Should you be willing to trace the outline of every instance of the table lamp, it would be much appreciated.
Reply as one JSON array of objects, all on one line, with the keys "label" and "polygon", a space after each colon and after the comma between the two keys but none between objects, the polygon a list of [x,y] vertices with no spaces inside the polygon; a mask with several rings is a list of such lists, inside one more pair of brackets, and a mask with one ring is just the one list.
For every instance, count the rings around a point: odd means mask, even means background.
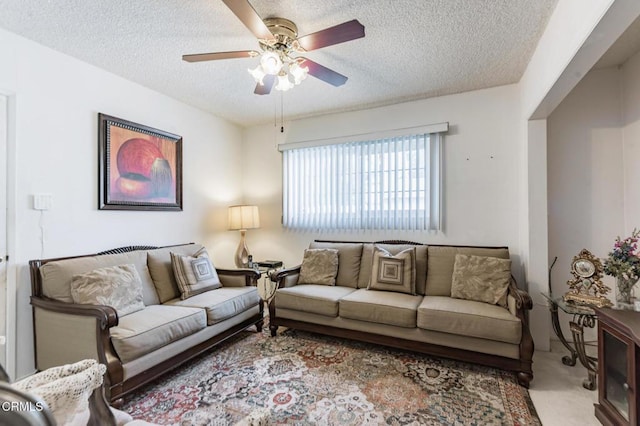
[{"label": "table lamp", "polygon": [[249,250],[246,244],[245,234],[247,229],[254,229],[260,227],[258,207],[253,205],[235,205],[228,208],[228,226],[229,230],[239,230],[241,237],[239,245],[235,255],[235,263],[237,267],[242,268],[247,267],[248,265]]}]

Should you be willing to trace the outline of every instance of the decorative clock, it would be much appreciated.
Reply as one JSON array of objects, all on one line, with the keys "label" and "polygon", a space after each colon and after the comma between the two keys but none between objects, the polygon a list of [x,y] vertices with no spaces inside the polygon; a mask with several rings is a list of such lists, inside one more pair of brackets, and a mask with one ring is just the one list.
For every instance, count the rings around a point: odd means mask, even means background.
[{"label": "decorative clock", "polygon": [[602,282],[603,268],[601,261],[586,249],[582,249],[578,255],[574,257],[571,266],[571,274],[574,277],[566,282],[570,289],[563,297],[564,301],[578,304],[599,307],[605,307],[612,306],[611,301],[605,296],[611,289]]}]

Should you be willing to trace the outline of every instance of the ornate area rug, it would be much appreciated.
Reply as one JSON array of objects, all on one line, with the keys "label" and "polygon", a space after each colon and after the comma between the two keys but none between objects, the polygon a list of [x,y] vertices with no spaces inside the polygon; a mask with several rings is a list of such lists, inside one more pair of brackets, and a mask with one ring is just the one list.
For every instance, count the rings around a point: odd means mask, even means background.
[{"label": "ornate area rug", "polygon": [[322,425],[356,425],[371,424],[408,425],[541,425],[527,390],[517,384],[514,375],[500,370],[357,342],[286,329],[274,339],[267,333],[245,332],[128,397],[123,409],[135,418],[158,424],[197,425],[232,425],[255,409],[269,408],[271,424]]}]

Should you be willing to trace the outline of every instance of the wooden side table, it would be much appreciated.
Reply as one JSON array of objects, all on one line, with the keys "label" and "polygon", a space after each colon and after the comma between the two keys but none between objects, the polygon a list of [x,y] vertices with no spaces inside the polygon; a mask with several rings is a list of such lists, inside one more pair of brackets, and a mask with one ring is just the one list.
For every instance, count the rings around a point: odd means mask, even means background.
[{"label": "wooden side table", "polygon": [[[562,297],[555,297],[551,294],[541,293],[548,300],[552,323],[553,328],[556,335],[565,347],[570,352],[570,356],[563,356],[562,360],[563,364],[570,366],[576,366],[576,359],[579,359],[581,364],[587,369],[588,376],[583,382],[583,387],[589,390],[595,390],[598,360],[597,358],[587,355],[584,337],[584,327],[590,328],[594,328],[598,318],[595,311],[589,307],[571,304],[564,301]],[[573,341],[572,345],[565,339],[560,324],[558,315],[559,309],[573,317],[569,324],[572,335]]]},{"label": "wooden side table", "polygon": [[595,404],[595,415],[603,425],[637,425],[640,420],[640,393],[637,388],[640,384],[640,313],[630,310],[620,310],[605,308],[596,308],[596,313],[599,317],[598,334],[598,352],[600,361],[598,379],[598,404]]}]

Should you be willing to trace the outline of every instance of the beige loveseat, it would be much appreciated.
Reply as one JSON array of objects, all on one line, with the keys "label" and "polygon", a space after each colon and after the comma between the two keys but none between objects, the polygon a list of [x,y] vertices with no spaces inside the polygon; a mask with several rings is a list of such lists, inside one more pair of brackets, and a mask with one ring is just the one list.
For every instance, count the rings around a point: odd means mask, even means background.
[{"label": "beige loveseat", "polygon": [[279,285],[275,297],[269,305],[271,334],[275,335],[279,326],[294,328],[391,346],[496,367],[515,372],[519,383],[527,388],[532,377],[532,356],[534,348],[528,325],[527,313],[532,307],[532,300],[526,292],[517,288],[507,265],[506,280],[508,287],[504,306],[477,301],[451,297],[452,277],[457,255],[510,259],[507,247],[430,246],[404,241],[390,241],[374,244],[394,255],[415,246],[415,295],[398,292],[367,289],[372,275],[374,243],[314,241],[309,249],[336,249],[338,253],[338,267],[334,285],[298,284],[301,270],[300,266],[279,271],[273,277]]},{"label": "beige loveseat", "polygon": [[[36,368],[41,370],[86,359],[95,359],[108,367],[105,377],[107,398],[116,406],[122,402],[122,396],[253,324],[261,331],[263,320],[263,306],[254,284],[259,276],[257,272],[248,269],[228,270],[216,269],[222,287],[197,294],[183,300],[174,276],[170,253],[192,256],[203,247],[195,243],[161,248],[143,247],[131,247],[113,250],[99,254],[57,259],[35,260],[30,261]],[[106,268],[133,264],[142,284],[142,306],[140,310],[119,317],[116,309],[110,306],[74,303],[71,292],[72,277]]]}]

